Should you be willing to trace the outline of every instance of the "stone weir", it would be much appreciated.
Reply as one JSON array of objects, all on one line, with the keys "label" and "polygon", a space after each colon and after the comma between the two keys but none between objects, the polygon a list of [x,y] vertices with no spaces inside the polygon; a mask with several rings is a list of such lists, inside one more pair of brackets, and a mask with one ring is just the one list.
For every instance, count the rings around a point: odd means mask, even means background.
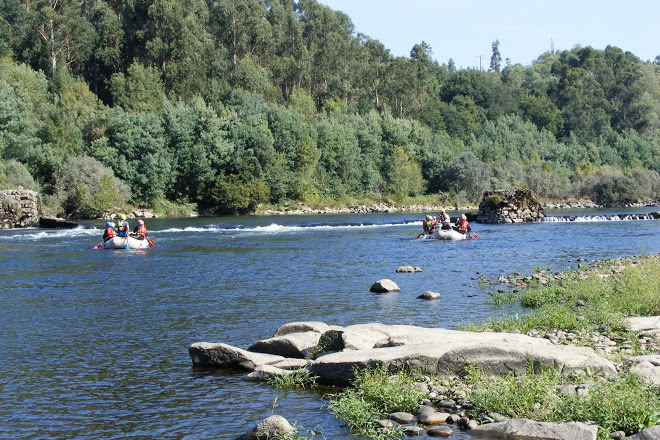
[{"label": "stone weir", "polygon": [[522,223],[539,221],[545,217],[545,213],[540,203],[530,189],[509,189],[507,190],[497,190],[484,192],[475,221],[479,223]]},{"label": "stone weir", "polygon": [[648,220],[655,220],[660,219],[660,211],[643,214],[613,214],[591,215],[586,214],[582,215],[554,215],[548,216],[542,220],[544,221],[549,222],[567,222],[571,221],[578,222],[612,221]]},{"label": "stone weir", "polygon": [[27,227],[36,224],[41,216],[41,202],[38,193],[34,191],[18,189],[19,190],[6,190],[0,191],[0,228],[4,228]]}]

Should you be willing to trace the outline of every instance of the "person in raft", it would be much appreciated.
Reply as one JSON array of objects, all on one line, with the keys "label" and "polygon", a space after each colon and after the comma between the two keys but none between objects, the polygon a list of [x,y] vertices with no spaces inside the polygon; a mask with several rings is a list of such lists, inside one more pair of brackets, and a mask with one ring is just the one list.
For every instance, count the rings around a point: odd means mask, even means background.
[{"label": "person in raft", "polygon": [[142,219],[138,219],[137,224],[133,230],[132,236],[133,236],[140,239],[145,239],[147,236],[147,229]]},{"label": "person in raft", "polygon": [[122,214],[120,216],[120,220],[118,223],[117,231],[117,235],[120,237],[124,237],[128,236],[129,232],[129,223],[128,223],[126,215]]},{"label": "person in raft", "polygon": [[106,227],[103,234],[103,238],[104,242],[114,237],[115,235],[115,223],[113,222],[108,221],[107,223],[106,221]]},{"label": "person in raft", "polygon": [[467,234],[467,236],[471,236],[472,232],[471,227],[470,227],[465,214],[461,214],[457,223],[454,227],[455,230],[464,234]]},{"label": "person in raft", "polygon": [[444,209],[442,209],[439,220],[441,224],[441,229],[446,230],[452,229],[451,228],[451,219]]},{"label": "person in raft", "polygon": [[428,214],[426,218],[423,222],[423,228],[425,233],[428,234],[435,232],[437,224],[437,222],[436,218]]}]

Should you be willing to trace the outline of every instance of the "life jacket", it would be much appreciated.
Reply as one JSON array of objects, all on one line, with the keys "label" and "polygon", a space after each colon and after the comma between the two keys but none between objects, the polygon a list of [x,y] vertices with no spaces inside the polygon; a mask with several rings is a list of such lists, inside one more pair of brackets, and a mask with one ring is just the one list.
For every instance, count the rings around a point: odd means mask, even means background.
[{"label": "life jacket", "polygon": [[122,220],[117,224],[118,235],[122,237],[126,236],[128,233],[129,225],[127,221],[126,220]]},{"label": "life jacket", "polygon": [[144,225],[139,225],[139,227],[137,231],[137,233],[139,236],[146,237],[147,235],[147,229],[145,225],[143,224]]},{"label": "life jacket", "polygon": [[468,231],[468,221],[466,220],[461,223],[459,228],[460,232],[465,233]]},{"label": "life jacket", "polygon": [[435,231],[435,227],[437,223],[435,220],[424,220],[423,223],[423,229],[429,234],[434,232]]},{"label": "life jacket", "polygon": [[106,227],[103,234],[104,240],[107,240],[114,237],[115,235],[115,233],[114,228],[110,227]]}]

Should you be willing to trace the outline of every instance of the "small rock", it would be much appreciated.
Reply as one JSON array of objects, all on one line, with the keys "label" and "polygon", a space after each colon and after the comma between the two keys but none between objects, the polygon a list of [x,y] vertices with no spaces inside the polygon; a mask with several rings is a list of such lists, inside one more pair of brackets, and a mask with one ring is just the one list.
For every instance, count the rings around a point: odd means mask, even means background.
[{"label": "small rock", "polygon": [[396,270],[397,273],[415,273],[415,268],[411,266],[400,266],[402,267],[398,267]]},{"label": "small rock", "polygon": [[430,291],[425,291],[425,292],[417,297],[419,299],[433,300],[438,299],[441,297],[440,293],[438,293]]},{"label": "small rock", "polygon": [[446,422],[446,421],[450,415],[449,413],[439,412],[435,411],[431,413],[426,413],[420,414],[418,419],[420,423],[427,425],[438,425]]},{"label": "small rock", "polygon": [[584,300],[577,300],[576,305],[576,307],[584,307],[586,305]]},{"label": "small rock", "polygon": [[397,412],[389,414],[389,419],[394,421],[400,424],[407,424],[412,423],[413,419],[414,421],[414,417],[412,414],[405,412]]},{"label": "small rock", "polygon": [[405,433],[410,436],[422,436],[426,435],[426,431],[422,428],[417,426],[408,426],[404,428],[404,433]]},{"label": "small rock", "polygon": [[291,425],[284,417],[277,415],[272,415],[255,426],[252,430],[240,437],[240,440],[258,440],[270,438],[277,436],[285,437],[294,433],[295,429]]},{"label": "small rock", "polygon": [[392,420],[386,419],[382,419],[377,422],[380,427],[382,428],[389,429],[393,429],[396,425]]},{"label": "small rock", "polygon": [[427,435],[433,437],[437,437],[448,438],[452,436],[453,435],[453,431],[450,427],[445,425],[446,426],[437,426],[427,430]]},{"label": "small rock", "polygon": [[453,414],[449,416],[446,422],[446,423],[453,424],[457,424],[461,417],[460,416],[456,414]]},{"label": "small rock", "polygon": [[624,431],[616,431],[609,434],[609,438],[614,439],[622,439],[626,436]]},{"label": "small rock", "polygon": [[372,285],[370,289],[371,292],[380,293],[398,292],[401,290],[396,283],[389,279],[381,279]]}]

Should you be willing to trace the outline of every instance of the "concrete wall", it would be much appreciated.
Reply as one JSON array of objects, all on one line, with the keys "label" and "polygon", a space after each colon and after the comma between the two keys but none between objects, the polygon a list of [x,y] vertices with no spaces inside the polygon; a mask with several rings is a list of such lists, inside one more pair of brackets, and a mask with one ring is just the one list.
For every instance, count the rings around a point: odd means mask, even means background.
[{"label": "concrete wall", "polygon": [[0,228],[6,228],[27,227],[37,224],[41,215],[41,202],[38,193],[33,191],[20,189],[18,190],[6,190],[0,191]]}]

